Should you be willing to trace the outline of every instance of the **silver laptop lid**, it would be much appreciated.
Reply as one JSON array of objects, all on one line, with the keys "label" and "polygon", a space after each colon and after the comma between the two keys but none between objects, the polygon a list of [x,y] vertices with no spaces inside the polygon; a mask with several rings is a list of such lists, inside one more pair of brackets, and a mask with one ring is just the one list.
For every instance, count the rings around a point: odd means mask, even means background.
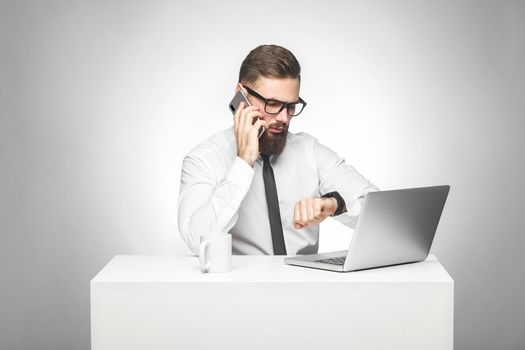
[{"label": "silver laptop lid", "polygon": [[357,225],[352,238],[343,270],[347,271],[399,264],[424,260],[428,256],[441,215],[450,187],[446,185],[439,186],[372,192],[367,195],[362,208]]}]

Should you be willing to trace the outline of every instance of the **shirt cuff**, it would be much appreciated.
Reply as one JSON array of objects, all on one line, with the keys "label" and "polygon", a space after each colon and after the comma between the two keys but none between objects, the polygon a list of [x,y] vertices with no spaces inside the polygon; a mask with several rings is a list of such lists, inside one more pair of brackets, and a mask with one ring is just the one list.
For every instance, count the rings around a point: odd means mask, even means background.
[{"label": "shirt cuff", "polygon": [[236,157],[225,177],[226,183],[232,184],[231,191],[231,195],[230,199],[225,207],[223,207],[222,212],[217,219],[214,230],[218,232],[227,231],[228,224],[235,216],[243,199],[250,188],[254,173],[254,169],[248,165],[245,161],[238,157]]},{"label": "shirt cuff", "polygon": [[235,184],[240,188],[248,190],[251,184],[253,177],[254,173],[254,169],[250,166],[241,158],[237,156],[234,161],[227,174],[226,177],[229,181]]}]

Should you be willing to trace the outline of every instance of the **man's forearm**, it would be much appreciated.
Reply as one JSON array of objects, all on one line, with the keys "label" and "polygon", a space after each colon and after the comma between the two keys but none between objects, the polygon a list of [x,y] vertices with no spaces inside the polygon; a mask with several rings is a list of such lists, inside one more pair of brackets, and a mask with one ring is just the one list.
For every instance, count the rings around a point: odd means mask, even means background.
[{"label": "man's forearm", "polygon": [[249,189],[253,175],[253,171],[241,158],[236,158],[231,167],[222,180],[216,186],[216,180],[204,175],[202,171],[188,162],[186,168],[183,164],[183,176],[181,176],[181,190],[179,198],[179,230],[188,247],[197,255],[201,235],[213,232],[228,232],[235,224],[239,207]]}]

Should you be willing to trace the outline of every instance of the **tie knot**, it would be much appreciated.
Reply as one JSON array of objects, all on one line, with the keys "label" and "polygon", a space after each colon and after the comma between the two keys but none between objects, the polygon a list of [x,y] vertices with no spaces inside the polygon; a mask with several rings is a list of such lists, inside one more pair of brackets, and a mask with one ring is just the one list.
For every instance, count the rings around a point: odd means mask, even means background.
[{"label": "tie knot", "polygon": [[261,156],[264,162],[268,162],[269,160],[269,158],[270,156],[266,154],[262,154],[261,152]]}]

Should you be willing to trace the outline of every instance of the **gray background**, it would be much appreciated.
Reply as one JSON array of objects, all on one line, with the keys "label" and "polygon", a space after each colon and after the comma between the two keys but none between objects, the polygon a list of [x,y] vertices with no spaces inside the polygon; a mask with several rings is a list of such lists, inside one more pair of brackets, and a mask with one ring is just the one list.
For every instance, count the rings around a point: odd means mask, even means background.
[{"label": "gray background", "polygon": [[[302,95],[309,103],[308,109],[291,124],[291,131],[307,131],[338,152],[382,189],[446,183],[453,187],[432,250],[455,280],[455,349],[525,349],[525,288],[522,252],[525,241],[523,228],[525,93],[525,3],[521,1],[268,1],[252,3],[238,0],[227,3],[136,1],[0,1],[0,349],[89,349],[89,280],[116,254],[188,254],[177,232],[176,206],[182,157],[203,138],[232,124],[226,105],[232,95],[241,59],[254,47],[262,43],[278,43],[292,50],[303,65]],[[331,222],[324,223],[321,249],[343,248],[350,234]]]}]

